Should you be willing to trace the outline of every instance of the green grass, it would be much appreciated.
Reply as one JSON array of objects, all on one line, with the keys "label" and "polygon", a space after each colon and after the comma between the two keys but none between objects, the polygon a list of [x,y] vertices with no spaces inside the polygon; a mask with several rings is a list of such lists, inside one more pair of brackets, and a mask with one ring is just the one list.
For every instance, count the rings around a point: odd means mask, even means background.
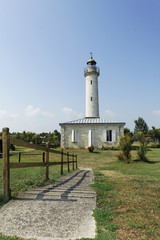
[{"label": "green grass", "polygon": [[137,156],[136,151],[132,151],[132,160],[130,164],[126,164],[117,160],[116,156],[119,151],[98,151],[95,153],[88,153],[87,151],[79,150],[78,159],[81,166],[93,168],[95,173],[95,182],[93,186],[97,194],[97,207],[94,212],[94,216],[96,220],[97,228],[97,235],[95,240],[111,239],[136,240],[160,240],[160,160],[160,149],[150,149],[147,154],[150,163],[146,163],[137,161]]},{"label": "green grass", "polygon": [[[1,233],[0,235],[0,240],[23,240],[23,239],[16,236],[11,237],[2,235]],[[33,238],[29,240],[35,240]]]},{"label": "green grass", "polygon": [[[95,240],[122,240],[160,240],[160,157],[160,149],[150,149],[147,154],[147,156],[150,161],[149,163],[145,163],[137,161],[136,150],[132,150],[132,160],[130,164],[126,164],[117,160],[116,155],[120,152],[108,150],[106,151],[98,150],[94,153],[90,153],[86,150],[82,150],[68,150],[72,153],[73,151],[78,154],[78,165],[82,167],[88,167],[93,169],[95,175],[93,187],[97,194],[97,208],[95,209],[93,214],[96,220],[97,229],[96,230],[97,234]],[[20,191],[24,190],[29,187],[33,187],[40,184],[45,184],[44,180],[45,174],[45,168],[30,168],[26,169],[11,169],[11,183],[12,193],[14,196]],[[50,181],[54,181],[56,177],[60,176],[60,166],[50,168]],[[50,159],[58,161],[60,156],[52,154]],[[39,161],[40,156],[35,156],[33,161]],[[10,161],[19,161],[14,155]],[[31,161],[30,157],[26,157],[23,161]],[[27,151],[26,149],[22,149],[23,151]]]}]

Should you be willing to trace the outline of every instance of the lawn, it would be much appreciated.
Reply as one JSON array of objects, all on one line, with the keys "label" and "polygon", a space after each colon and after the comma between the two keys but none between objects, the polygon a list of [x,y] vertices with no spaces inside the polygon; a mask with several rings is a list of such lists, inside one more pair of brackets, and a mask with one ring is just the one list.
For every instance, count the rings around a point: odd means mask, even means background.
[{"label": "lawn", "polygon": [[[78,166],[93,168],[95,176],[93,187],[97,193],[97,207],[93,213],[95,217],[97,225],[97,235],[96,240],[153,240],[160,240],[160,149],[149,149],[147,156],[150,161],[149,163],[145,163],[136,161],[136,150],[132,150],[132,162],[128,164],[118,161],[116,156],[119,151],[108,150],[106,151],[98,150],[93,153],[90,153],[86,150],[78,150],[74,150],[74,153],[78,153]],[[29,169],[11,169],[11,183],[12,193],[15,197],[18,191],[21,191],[39,184],[45,184],[44,180],[45,174],[45,168],[37,168]],[[50,168],[50,181],[52,182],[56,177],[60,176],[60,166]],[[58,161],[59,156],[53,154],[50,158]],[[10,161],[17,161],[18,157],[16,156],[12,156]],[[26,157],[25,161],[29,161],[33,156],[25,156]],[[34,156],[35,160],[39,161],[42,156]],[[15,149],[18,151],[29,151],[26,149]],[[73,152],[73,149],[68,151]]]},{"label": "lawn", "polygon": [[95,183],[93,186],[97,192],[97,208],[94,213],[94,215],[97,221],[97,229],[98,235],[96,239],[103,240],[110,240],[114,239],[121,240],[159,240],[160,238],[160,149],[149,149],[147,156],[150,161],[149,163],[145,163],[136,161],[136,151],[132,151],[132,161],[130,164],[126,164],[117,160],[116,155],[119,151],[98,151],[95,153],[80,152],[78,158],[81,166],[92,167],[95,173]]}]

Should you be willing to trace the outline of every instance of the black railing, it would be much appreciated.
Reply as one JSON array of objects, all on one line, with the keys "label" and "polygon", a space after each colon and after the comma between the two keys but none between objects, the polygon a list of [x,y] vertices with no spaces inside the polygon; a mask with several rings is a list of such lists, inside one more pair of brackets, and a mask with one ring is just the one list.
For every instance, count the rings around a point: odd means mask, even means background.
[{"label": "black railing", "polygon": [[93,72],[97,72],[100,76],[100,71],[99,67],[95,66],[89,66],[85,68],[84,71],[84,75],[86,75],[88,73]]}]

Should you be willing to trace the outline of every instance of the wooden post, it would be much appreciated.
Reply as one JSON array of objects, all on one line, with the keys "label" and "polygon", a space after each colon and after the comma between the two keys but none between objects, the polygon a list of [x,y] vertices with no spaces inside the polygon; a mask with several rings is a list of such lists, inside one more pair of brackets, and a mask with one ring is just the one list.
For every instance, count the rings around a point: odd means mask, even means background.
[{"label": "wooden post", "polygon": [[74,154],[72,155],[73,165],[73,171],[74,169]]},{"label": "wooden post", "polygon": [[63,175],[63,148],[61,151],[61,175]]},{"label": "wooden post", "polygon": [[9,157],[9,149],[10,139],[9,132],[9,128],[3,128],[3,135],[2,139],[3,143],[3,200],[5,201],[9,200],[11,196],[10,183],[10,174]]},{"label": "wooden post", "polygon": [[49,178],[49,164],[48,166],[49,160],[49,145],[47,142],[46,147],[47,148],[46,155],[46,180],[50,179]]},{"label": "wooden post", "polygon": [[76,157],[76,170],[78,168],[77,163],[77,154]]},{"label": "wooden post", "polygon": [[21,160],[21,152],[19,152],[19,164]]},{"label": "wooden post", "polygon": [[69,160],[69,152],[67,152],[67,156],[68,168],[68,173],[70,171]]},{"label": "wooden post", "polygon": [[44,151],[42,156],[43,164],[45,161],[45,153]]}]

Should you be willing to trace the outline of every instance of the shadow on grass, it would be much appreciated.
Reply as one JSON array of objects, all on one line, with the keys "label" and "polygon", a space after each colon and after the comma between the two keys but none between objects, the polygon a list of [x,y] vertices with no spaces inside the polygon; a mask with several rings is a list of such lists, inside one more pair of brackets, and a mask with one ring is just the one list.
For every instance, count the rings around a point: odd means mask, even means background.
[{"label": "shadow on grass", "polygon": [[151,161],[149,160],[143,161],[139,159],[135,159],[137,160],[133,160],[133,162],[143,162],[149,164],[153,164],[160,163],[160,161]]}]

